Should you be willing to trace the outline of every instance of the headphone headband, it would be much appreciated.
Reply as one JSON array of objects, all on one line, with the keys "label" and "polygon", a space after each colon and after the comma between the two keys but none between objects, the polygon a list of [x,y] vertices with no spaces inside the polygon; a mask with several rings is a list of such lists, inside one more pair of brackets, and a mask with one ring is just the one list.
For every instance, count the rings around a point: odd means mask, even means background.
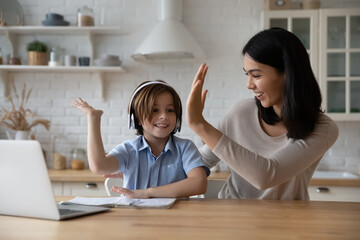
[{"label": "headphone headband", "polygon": [[131,108],[133,100],[137,93],[145,87],[150,85],[159,84],[171,87],[170,85],[164,82],[156,81],[150,81],[152,82],[148,82],[138,87],[133,94],[130,101],[128,108],[128,125],[129,129],[134,128],[135,128],[135,123],[134,119],[133,114],[131,111]]}]

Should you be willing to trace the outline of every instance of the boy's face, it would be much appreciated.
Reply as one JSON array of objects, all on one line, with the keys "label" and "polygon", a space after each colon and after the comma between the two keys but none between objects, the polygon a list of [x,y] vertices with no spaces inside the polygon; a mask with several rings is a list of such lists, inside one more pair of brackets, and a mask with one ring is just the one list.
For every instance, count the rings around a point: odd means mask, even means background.
[{"label": "boy's face", "polygon": [[146,119],[140,123],[142,125],[144,137],[149,141],[158,140],[167,138],[173,131],[175,127],[176,123],[176,119],[177,119],[174,106],[174,99],[172,95],[168,92],[163,92],[156,97],[152,112],[150,119]]}]

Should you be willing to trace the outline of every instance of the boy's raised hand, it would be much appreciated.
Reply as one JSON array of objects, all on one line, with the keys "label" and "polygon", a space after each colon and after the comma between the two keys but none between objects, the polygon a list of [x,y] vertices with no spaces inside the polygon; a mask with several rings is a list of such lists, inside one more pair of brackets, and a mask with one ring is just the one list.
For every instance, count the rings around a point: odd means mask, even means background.
[{"label": "boy's raised hand", "polygon": [[84,102],[81,98],[77,98],[79,99],[73,101],[71,105],[77,108],[83,112],[83,113],[89,117],[93,117],[100,116],[104,113],[103,112],[102,110],[98,110],[92,107],[85,101]]}]

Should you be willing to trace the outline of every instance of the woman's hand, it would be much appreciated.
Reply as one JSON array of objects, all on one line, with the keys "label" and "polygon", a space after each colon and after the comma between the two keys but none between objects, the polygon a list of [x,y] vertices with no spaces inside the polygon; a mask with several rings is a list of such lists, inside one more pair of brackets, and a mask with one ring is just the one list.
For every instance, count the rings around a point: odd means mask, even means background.
[{"label": "woman's hand", "polygon": [[190,93],[188,99],[186,107],[186,116],[187,122],[189,126],[202,140],[206,144],[212,149],[214,149],[223,134],[205,120],[202,114],[206,98],[207,90],[202,91],[205,78],[208,68],[208,67],[204,62],[200,67],[194,79]]},{"label": "woman's hand", "polygon": [[102,110],[98,110],[89,105],[85,100],[84,102],[81,98],[77,98],[79,99],[73,101],[71,105],[77,108],[81,111],[86,115],[89,117],[102,117],[100,116],[104,113],[103,112]]},{"label": "woman's hand", "polygon": [[134,190],[130,190],[125,188],[113,186],[111,189],[111,191],[117,193],[122,194],[130,198],[140,198],[144,199],[146,198],[150,198],[150,195],[148,189]]},{"label": "woman's hand", "polygon": [[206,98],[207,90],[203,91],[202,91],[205,78],[208,68],[208,67],[204,62],[200,67],[193,81],[190,93],[188,97],[186,109],[186,117],[188,125],[195,131],[194,129],[196,125],[201,124],[205,122],[205,120],[202,114],[204,107]]}]

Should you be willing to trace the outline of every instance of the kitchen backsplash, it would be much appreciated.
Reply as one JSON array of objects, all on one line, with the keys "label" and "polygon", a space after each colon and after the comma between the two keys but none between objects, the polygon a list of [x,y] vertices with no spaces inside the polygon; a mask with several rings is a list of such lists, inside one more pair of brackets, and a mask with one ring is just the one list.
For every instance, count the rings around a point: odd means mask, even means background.
[{"label": "kitchen backsplash", "polygon": [[[24,8],[25,25],[40,25],[47,12],[61,13],[71,25],[75,25],[77,9],[85,5],[94,9],[95,25],[99,25],[101,12],[105,3],[111,24],[121,26],[126,34],[96,37],[94,43],[96,47],[95,57],[103,53],[119,55],[127,73],[106,73],[105,87],[106,101],[101,100],[100,84],[96,74],[86,73],[38,73],[20,72],[8,74],[13,79],[20,90],[23,83],[32,88],[32,94],[27,106],[40,117],[51,120],[51,128],[49,132],[40,126],[33,128],[36,139],[40,141],[46,153],[48,167],[52,167],[52,154],[54,146],[54,137],[64,135],[69,145],[65,145],[70,153],[71,148],[86,148],[87,119],[70,105],[72,100],[80,96],[95,107],[103,110],[102,133],[105,150],[109,151],[117,144],[127,139],[135,137],[135,132],[127,128],[127,105],[132,92],[139,83],[147,80],[162,79],[171,84],[178,92],[185,106],[191,83],[201,61],[187,60],[149,63],[135,62],[131,57],[132,52],[136,49],[158,20],[158,0],[79,0],[75,1],[63,0],[18,0]],[[237,100],[254,96],[246,87],[246,77],[243,73],[241,51],[243,46],[250,37],[261,29],[261,12],[264,8],[263,1],[257,0],[183,0],[183,22],[206,53],[209,69],[205,87],[209,90],[204,115],[209,122],[216,125],[229,107]],[[324,157],[319,166],[320,170],[343,170],[357,173],[360,162],[360,122],[339,122],[340,136],[336,143]],[[27,63],[25,47],[27,43],[35,39],[43,41],[51,47],[58,45],[79,56],[91,54],[85,37],[64,35],[55,36],[35,35],[28,35],[19,38],[17,44],[21,61]],[[360,7],[360,0],[328,0],[322,2],[322,6],[331,8]],[[200,148],[201,140],[187,127],[184,116],[182,130],[179,136],[192,139]],[[0,108],[10,106],[3,96],[3,84],[0,82]],[[5,38],[0,35],[0,46],[5,54],[9,53],[6,44]],[[6,138],[4,126],[0,126],[0,138]],[[294,1],[295,5],[301,1]]]}]

